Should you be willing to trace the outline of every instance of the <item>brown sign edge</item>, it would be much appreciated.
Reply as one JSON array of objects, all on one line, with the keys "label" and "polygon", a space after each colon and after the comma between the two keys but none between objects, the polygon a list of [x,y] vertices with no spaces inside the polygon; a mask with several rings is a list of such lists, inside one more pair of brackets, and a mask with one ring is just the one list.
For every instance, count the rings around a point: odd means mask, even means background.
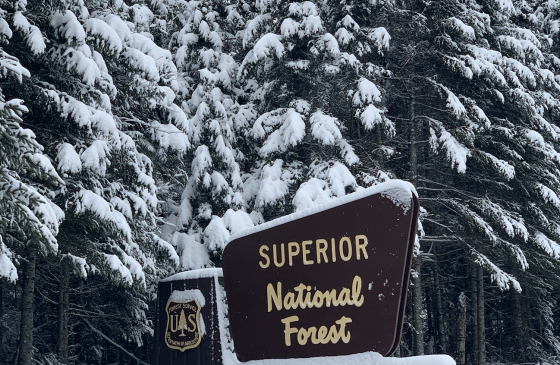
[{"label": "brown sign edge", "polygon": [[413,252],[417,230],[419,211],[419,206],[420,206],[418,197],[414,194],[412,194],[412,198],[413,205],[411,208],[413,211],[412,223],[410,229],[408,247],[406,261],[406,265],[403,274],[401,293],[401,300],[399,304],[397,325],[395,331],[395,335],[393,340],[393,344],[389,351],[383,356],[387,357],[392,355],[396,350],[399,345],[402,333],[403,321],[406,304],[410,275]]}]

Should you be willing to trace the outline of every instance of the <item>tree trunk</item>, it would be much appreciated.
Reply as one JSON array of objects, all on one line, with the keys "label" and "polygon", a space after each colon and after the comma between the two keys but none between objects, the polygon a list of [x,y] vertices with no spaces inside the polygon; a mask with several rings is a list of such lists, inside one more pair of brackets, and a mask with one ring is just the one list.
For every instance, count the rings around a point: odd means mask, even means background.
[{"label": "tree trunk", "polygon": [[58,319],[58,360],[63,364],[68,364],[69,321],[69,271],[67,265],[63,262],[61,262],[60,267],[59,290]]},{"label": "tree trunk", "polygon": [[5,331],[1,328],[4,328],[4,320],[3,295],[4,281],[0,280],[0,332],[0,359],[3,359],[5,355],[3,354],[4,344],[4,335]]},{"label": "tree trunk", "polygon": [[466,296],[462,291],[459,297],[457,308],[458,308],[457,336],[457,348],[456,365],[466,365],[466,353],[465,349],[466,341],[466,332],[467,310]]},{"label": "tree trunk", "polygon": [[[422,312],[422,294],[421,271],[421,262],[420,257],[417,257],[413,265],[414,269],[417,273],[417,277],[412,278],[413,287],[412,294],[412,301],[413,311],[412,311],[414,331],[413,336],[413,355],[424,355],[424,338]],[[409,107],[409,140],[410,144],[409,149],[409,165],[410,163],[409,178],[410,182],[415,186],[417,185],[417,128],[415,114],[415,102],[412,98]]]},{"label": "tree trunk", "polygon": [[32,251],[28,256],[28,260],[25,266],[22,287],[22,301],[21,324],[19,347],[19,365],[31,365],[33,356],[33,334],[34,302],[34,294],[36,270],[36,252]]},{"label": "tree trunk", "polygon": [[441,289],[440,280],[438,269],[439,268],[436,249],[434,244],[433,250],[433,254],[435,259],[435,263],[433,271],[434,276],[435,294],[436,300],[437,322],[438,335],[439,345],[441,349],[441,353],[446,353],[447,344],[447,340],[445,330],[443,308],[441,293]]},{"label": "tree trunk", "polygon": [[471,323],[472,327],[471,332],[472,335],[471,346],[472,353],[471,360],[474,365],[479,365],[479,352],[478,347],[479,343],[478,338],[478,300],[476,280],[477,278],[477,268],[475,263],[471,262],[470,266],[471,266],[470,284],[471,294]]},{"label": "tree trunk", "polygon": [[414,264],[414,269],[417,273],[417,277],[412,279],[413,287],[413,324],[414,328],[413,341],[413,355],[424,355],[424,334],[423,329],[422,306],[422,293],[421,270],[421,262],[419,257],[416,257]]},{"label": "tree trunk", "polygon": [[483,268],[478,266],[477,271],[477,280],[478,318],[478,342],[479,358],[478,362],[480,365],[484,365],[486,362],[485,333],[485,324],[484,301],[484,293],[483,272]]},{"label": "tree trunk", "polygon": [[409,115],[410,119],[409,124],[409,133],[410,131],[409,140],[410,144],[409,149],[409,165],[410,163],[409,178],[410,182],[415,186],[417,186],[417,149],[417,122],[415,119],[415,103],[413,98],[410,103],[409,110]]},{"label": "tree trunk", "polygon": [[378,122],[375,127],[376,127],[376,140],[378,151],[377,155],[377,159],[379,166],[380,170],[384,168],[384,158],[385,158],[383,150],[381,149],[382,143],[382,131],[381,126]]},{"label": "tree trunk", "polygon": [[512,356],[511,360],[514,362],[518,362],[520,360],[520,356],[523,352],[523,323],[521,315],[521,311],[520,294],[513,290],[511,298],[512,300],[512,308],[513,336],[514,334],[513,343],[514,347],[512,352]]}]

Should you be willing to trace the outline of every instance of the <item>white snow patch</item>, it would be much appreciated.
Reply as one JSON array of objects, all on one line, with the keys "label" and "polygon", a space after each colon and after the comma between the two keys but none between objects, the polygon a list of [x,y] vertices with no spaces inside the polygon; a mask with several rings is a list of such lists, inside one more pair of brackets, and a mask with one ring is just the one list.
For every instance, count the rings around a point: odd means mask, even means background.
[{"label": "white snow patch", "polygon": [[316,139],[321,143],[325,145],[334,145],[336,141],[340,140],[342,136],[340,129],[340,123],[338,119],[323,113],[321,110],[317,110],[316,112],[312,114],[310,118],[311,130],[312,136]]},{"label": "white snow patch", "polygon": [[[13,23],[16,28],[22,31],[25,35],[25,39],[28,46],[35,55],[38,55],[44,52],[46,45],[41,32],[39,28],[29,23],[26,17],[20,11],[16,11],[13,16]],[[11,30],[9,34],[11,37]],[[5,21],[2,19],[3,23]]]},{"label": "white snow patch", "polygon": [[192,270],[201,269],[210,265],[210,259],[205,246],[198,241],[197,241],[195,236],[179,232],[175,232],[171,240],[172,245],[176,248],[177,253],[179,256],[180,265],[183,270]]},{"label": "white snow patch", "polygon": [[205,278],[216,277],[223,277],[222,268],[203,268],[199,269],[181,272],[173,275],[167,278],[161,280],[160,282],[166,282],[184,280]]},{"label": "white snow patch", "polygon": [[105,258],[105,261],[108,265],[110,269],[119,274],[122,280],[128,285],[132,285],[133,281],[131,272],[121,261],[117,256],[113,254],[109,255],[110,254],[104,254]]},{"label": "white snow patch", "polygon": [[461,33],[466,39],[470,40],[474,40],[475,38],[475,32],[473,28],[471,26],[467,25],[461,20],[457,18],[453,17],[452,17],[448,19],[448,21],[449,25],[455,30]]},{"label": "white snow patch", "polygon": [[379,90],[376,85],[372,82],[365,78],[361,78],[358,82],[358,89],[354,95],[352,100],[355,106],[361,106],[365,103],[369,104],[373,102],[381,102],[381,94]]},{"label": "white snow patch", "polygon": [[58,164],[58,170],[63,173],[70,173],[74,174],[80,172],[82,168],[82,163],[79,155],[71,144],[67,143],[63,143],[58,146],[58,152],[57,156]]},{"label": "white snow patch", "polygon": [[298,33],[299,26],[298,22],[290,18],[287,18],[282,22],[281,27],[281,33],[283,37],[290,37]]},{"label": "white snow patch", "polygon": [[115,210],[113,208],[105,199],[90,190],[81,190],[77,195],[78,200],[76,203],[76,213],[79,214],[88,211],[98,216],[99,218],[114,224],[118,230],[120,230],[127,239],[130,240],[132,235],[131,229],[122,213]]},{"label": "white snow patch", "polygon": [[199,307],[204,307],[206,303],[204,296],[199,289],[192,289],[190,290],[183,290],[181,291],[177,290],[173,290],[168,300],[167,304],[168,306],[170,302],[183,303],[194,300],[201,306]]},{"label": "white snow patch", "polygon": [[240,68],[239,72],[241,72],[247,63],[255,63],[259,60],[270,56],[271,51],[276,54],[277,58],[281,58],[284,53],[284,47],[279,39],[281,36],[272,33],[268,33],[263,36],[246,55]]},{"label": "white snow patch", "polygon": [[536,232],[533,238],[534,242],[540,247],[548,254],[555,259],[560,259],[560,245],[554,241],[550,239],[544,234],[540,232]]},{"label": "white snow patch", "polygon": [[2,240],[2,238],[0,235],[0,278],[5,278],[11,282],[15,282],[18,278],[17,270],[13,263],[11,259],[12,255],[11,251],[5,246]]},{"label": "white snow patch", "polygon": [[107,168],[110,163],[108,159],[109,152],[110,150],[105,141],[97,140],[92,143],[90,147],[83,151],[81,155],[81,160],[84,168],[88,168],[101,176],[104,176]]},{"label": "white snow patch", "polygon": [[332,200],[331,194],[325,181],[315,178],[311,178],[310,180],[301,184],[292,201],[292,204],[296,207],[296,211],[301,211],[312,207],[319,204],[325,204]]},{"label": "white snow patch", "polygon": [[102,47],[106,47],[112,52],[116,53],[120,53],[123,48],[122,41],[118,33],[107,23],[100,19],[92,18],[88,18],[84,23],[84,27],[87,33],[97,38],[98,39],[97,43]]},{"label": "white snow patch", "polygon": [[559,211],[560,209],[560,199],[554,191],[548,187],[542,184],[538,183],[536,186],[536,188],[545,201],[550,203],[554,205]]},{"label": "white snow patch", "polygon": [[443,146],[446,151],[446,155],[451,162],[452,168],[456,168],[458,173],[465,173],[466,167],[467,157],[471,155],[471,153],[464,145],[460,143],[447,131],[443,130],[439,139],[439,141]]},{"label": "white snow patch", "polygon": [[235,355],[231,356],[225,352],[229,356],[224,356],[224,365],[236,365],[240,364],[253,365],[365,365],[363,364],[372,365],[456,365],[455,361],[448,355],[436,355],[416,356],[403,358],[389,357],[384,357],[380,354],[375,352],[368,352],[356,354],[340,356],[322,357],[291,359],[278,359],[256,360],[240,363],[235,357]]},{"label": "white snow patch", "polygon": [[66,10],[65,13],[57,13],[52,16],[50,24],[65,38],[66,38],[68,43],[75,42],[80,45],[84,43],[86,34],[82,26],[77,19],[74,13],[70,10]]},{"label": "white snow patch", "polygon": [[391,39],[391,37],[385,27],[378,27],[380,28],[376,28],[368,34],[368,38],[375,42],[377,46],[379,54],[383,55],[383,52],[389,48],[389,43]]}]

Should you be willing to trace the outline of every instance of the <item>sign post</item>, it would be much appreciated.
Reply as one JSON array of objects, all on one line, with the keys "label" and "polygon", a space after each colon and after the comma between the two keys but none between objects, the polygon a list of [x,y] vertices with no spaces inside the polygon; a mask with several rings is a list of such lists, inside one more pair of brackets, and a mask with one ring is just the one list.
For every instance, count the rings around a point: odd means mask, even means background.
[{"label": "sign post", "polygon": [[345,355],[371,351],[376,351],[386,356],[392,354],[400,339],[419,205],[413,187],[403,181],[391,181],[338,199],[324,207],[295,213],[261,225],[231,238],[223,253],[222,262],[232,336],[239,360],[297,358]]}]

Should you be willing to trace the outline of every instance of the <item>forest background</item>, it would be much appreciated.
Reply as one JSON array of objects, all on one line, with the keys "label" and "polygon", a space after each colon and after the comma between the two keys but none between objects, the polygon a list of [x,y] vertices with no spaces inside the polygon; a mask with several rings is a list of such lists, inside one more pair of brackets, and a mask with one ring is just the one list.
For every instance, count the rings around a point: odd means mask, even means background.
[{"label": "forest background", "polygon": [[0,1],[0,364],[133,364],[151,360],[155,290],[159,279],[180,271],[220,265],[221,251],[232,233],[394,178],[407,180],[416,186],[422,207],[403,337],[396,356],[441,353],[452,354],[458,363],[559,361],[560,343],[560,243],[560,47],[560,3],[555,0],[321,0],[297,2],[282,0],[152,0],[148,1],[42,0]]}]

